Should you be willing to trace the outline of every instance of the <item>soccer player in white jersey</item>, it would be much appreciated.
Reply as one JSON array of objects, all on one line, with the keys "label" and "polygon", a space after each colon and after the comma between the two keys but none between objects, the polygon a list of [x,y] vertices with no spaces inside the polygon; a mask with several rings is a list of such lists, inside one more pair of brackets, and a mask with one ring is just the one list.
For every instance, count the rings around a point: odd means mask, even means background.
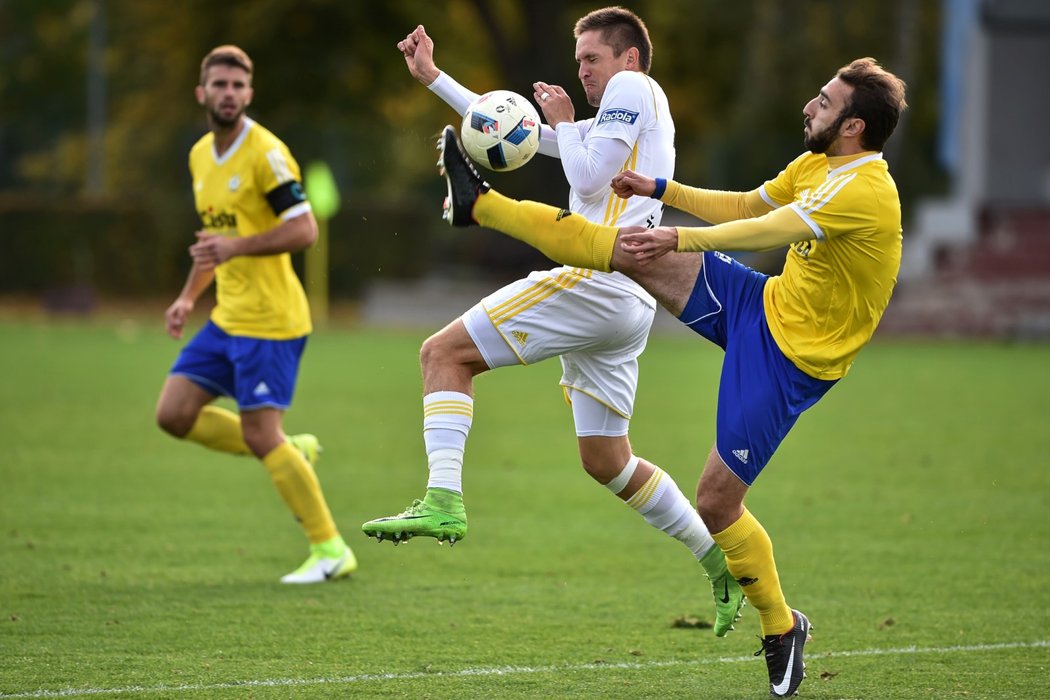
[{"label": "soccer player in white jersey", "polygon": [[[166,311],[167,333],[181,339],[184,325],[199,296],[215,281],[218,301],[207,323],[181,351],[163,387],[156,410],[157,423],[165,432],[215,450],[240,455],[252,454],[263,462],[275,487],[310,541],[310,555],[300,567],[280,579],[284,583],[316,583],[345,577],[358,567],[356,559],[336,528],[313,467],[320,450],[317,438],[308,434],[286,437],[282,429],[283,412],[290,406],[301,356],[312,326],[306,296],[291,264],[290,253],[307,247],[315,241],[318,229],[302,188],[299,167],[286,146],[275,135],[244,115],[252,97],[252,62],[245,52],[236,46],[224,44],[203,58],[196,97],[207,113],[210,130],[192,147],[189,159],[195,202],[203,226],[190,249],[193,265],[181,293]],[[211,404],[219,396],[231,397],[238,404],[239,414]]]},{"label": "soccer player in white jersey", "polygon": [[[904,83],[869,57],[846,64],[803,108],[805,152],[778,175],[750,192],[725,192],[688,187],[663,178],[626,171],[613,178],[613,189],[622,197],[661,200],[715,225],[697,228],[601,226],[553,207],[505,198],[486,185],[460,150],[452,127],[444,129],[441,163],[450,187],[446,216],[454,226],[478,224],[499,230],[533,245],[553,260],[600,270],[619,269],[646,288],[683,323],[724,350],[725,358],[718,390],[716,437],[698,485],[697,507],[725,554],[730,572],[759,613],[762,636],[771,696],[794,696],[804,677],[803,648],[809,637],[810,620],[786,604],[768,533],[743,504],[746,494],[798,417],[846,374],[860,350],[870,340],[889,301],[900,265],[902,243],[900,198],[881,151],[906,107]],[[790,246],[782,274],[770,277],[747,268],[718,250],[764,250]],[[700,257],[685,251],[705,251]]]},{"label": "soccer player in white jersey", "polygon": [[[711,580],[716,604],[715,634],[723,637],[732,627],[744,598],[703,522],[671,477],[657,466],[634,455],[627,434],[637,386],[638,357],[644,349],[655,311],[654,298],[623,274],[563,267],[536,272],[491,294],[422,345],[424,437],[430,471],[426,495],[401,514],[369,521],[362,526],[365,534],[397,543],[418,535],[456,542],[467,532],[462,481],[464,450],[473,415],[473,376],[493,368],[530,364],[560,356],[563,368],[561,384],[571,404],[582,463],[588,473],[642,515],[648,523],[688,546]],[[649,76],[652,48],[645,25],[634,13],[615,6],[594,11],[577,21],[574,30],[579,77],[596,117],[575,122],[572,103],[562,88],[538,81],[532,86],[547,123],[541,130],[540,153],[560,158],[571,189],[570,210],[605,225],[658,226],[663,206],[658,200],[616,198],[610,187],[611,177],[629,168],[670,179],[674,165],[674,126],[663,89]],[[462,114],[477,96],[435,66],[432,41],[421,25],[398,44],[411,74]]]}]

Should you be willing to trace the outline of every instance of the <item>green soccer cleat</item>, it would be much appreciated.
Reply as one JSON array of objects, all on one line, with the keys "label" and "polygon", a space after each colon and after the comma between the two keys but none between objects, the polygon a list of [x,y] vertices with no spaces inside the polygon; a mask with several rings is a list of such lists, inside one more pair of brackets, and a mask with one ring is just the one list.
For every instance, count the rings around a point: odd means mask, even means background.
[{"label": "green soccer cleat", "polygon": [[716,637],[723,637],[730,631],[735,629],[734,622],[742,617],[741,609],[745,603],[745,596],[740,586],[728,571],[723,551],[716,545],[705,554],[700,561],[711,583],[716,611],[716,619],[713,627]]},{"label": "green soccer cleat", "polygon": [[303,433],[294,435],[287,436],[287,441],[301,453],[311,466],[315,466],[324,450],[316,436],[308,433]]},{"label": "green soccer cleat", "polygon": [[280,578],[281,583],[290,584],[310,584],[336,580],[347,577],[357,569],[358,565],[355,555],[341,537],[337,536],[326,542],[310,546],[310,554],[304,563],[294,571]]},{"label": "green soccer cleat", "polygon": [[447,540],[453,545],[465,537],[467,530],[467,519],[461,495],[450,490],[437,488],[428,488],[423,500],[415,500],[410,507],[398,515],[371,520],[362,525],[362,530],[368,537],[375,537],[377,541],[390,540],[396,545],[406,541],[416,536],[425,536],[437,539],[440,544]]}]

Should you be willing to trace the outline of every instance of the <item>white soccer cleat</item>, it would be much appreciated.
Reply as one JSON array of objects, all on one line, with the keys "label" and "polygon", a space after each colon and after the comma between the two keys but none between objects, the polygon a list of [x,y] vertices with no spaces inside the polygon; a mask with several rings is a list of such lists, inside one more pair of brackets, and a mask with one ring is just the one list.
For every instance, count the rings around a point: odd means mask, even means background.
[{"label": "white soccer cleat", "polygon": [[281,583],[290,584],[306,584],[321,583],[347,577],[357,569],[358,564],[355,556],[349,547],[345,547],[342,555],[337,558],[327,558],[312,553],[300,567],[280,579]]}]

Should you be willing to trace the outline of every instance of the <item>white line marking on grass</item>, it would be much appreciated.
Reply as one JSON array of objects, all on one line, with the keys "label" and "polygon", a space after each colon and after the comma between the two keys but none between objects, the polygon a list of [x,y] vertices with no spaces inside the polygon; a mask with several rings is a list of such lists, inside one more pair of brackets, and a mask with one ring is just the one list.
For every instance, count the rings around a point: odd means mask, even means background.
[{"label": "white line marking on grass", "polygon": [[[595,663],[531,667],[521,666],[505,666],[482,668],[470,668],[454,671],[414,672],[366,674],[340,677],[304,679],[291,678],[237,681],[221,683],[147,686],[129,686],[114,688],[69,688],[61,690],[41,690],[7,694],[0,692],[0,700],[23,698],[61,698],[113,694],[172,693],[262,687],[291,687],[321,685],[347,685],[374,682],[412,680],[423,678],[451,678],[573,672],[608,669],[641,670],[679,666],[693,666],[748,662],[754,660],[754,655],[673,661]],[[820,658],[859,657],[937,653],[957,653],[980,652],[1022,648],[1050,648],[1050,639],[1041,641],[934,647],[922,647],[912,646],[896,648],[836,651],[810,656]]]}]

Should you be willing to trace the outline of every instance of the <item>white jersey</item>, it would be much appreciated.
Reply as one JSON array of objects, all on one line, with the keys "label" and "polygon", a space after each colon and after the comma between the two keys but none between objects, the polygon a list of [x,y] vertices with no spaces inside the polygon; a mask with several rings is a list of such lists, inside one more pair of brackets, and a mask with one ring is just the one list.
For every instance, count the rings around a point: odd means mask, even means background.
[{"label": "white jersey", "polygon": [[[462,316],[463,324],[490,368],[533,363],[559,356],[563,367],[561,383],[572,403],[578,435],[626,436],[637,388],[638,358],[644,350],[657,302],[638,284],[618,272],[607,273],[560,266],[551,270],[537,271],[490,294]],[[665,93],[655,81],[641,72],[623,71],[610,78],[595,118],[551,127],[541,124],[539,153],[560,158],[570,189],[570,210],[594,222],[617,226],[658,226],[664,205],[658,200],[637,196],[624,200],[612,193],[610,181],[617,173],[630,168],[653,177],[674,178],[674,127]],[[462,115],[477,96],[443,73],[429,87]]]},{"label": "white jersey", "polygon": [[[602,140],[619,140],[630,148],[630,154],[618,171],[634,170],[651,177],[673,179],[675,159],[674,137],[675,130],[666,95],[658,83],[646,74],[633,71],[620,71],[609,80],[595,118],[576,122],[575,129],[587,150],[600,149]],[[625,200],[615,196],[608,183],[615,172],[604,178],[605,186],[595,193],[585,196],[571,188],[569,209],[591,221],[612,226],[643,226],[652,228],[660,225],[663,207],[659,200],[637,196]],[[593,278],[596,284],[607,283],[639,296],[654,308],[656,304],[652,297],[635,282],[618,272],[607,273],[595,272]],[[559,126],[557,131],[559,150],[562,154],[577,146],[571,127]],[[572,182],[573,178],[565,162],[567,178]]]}]

